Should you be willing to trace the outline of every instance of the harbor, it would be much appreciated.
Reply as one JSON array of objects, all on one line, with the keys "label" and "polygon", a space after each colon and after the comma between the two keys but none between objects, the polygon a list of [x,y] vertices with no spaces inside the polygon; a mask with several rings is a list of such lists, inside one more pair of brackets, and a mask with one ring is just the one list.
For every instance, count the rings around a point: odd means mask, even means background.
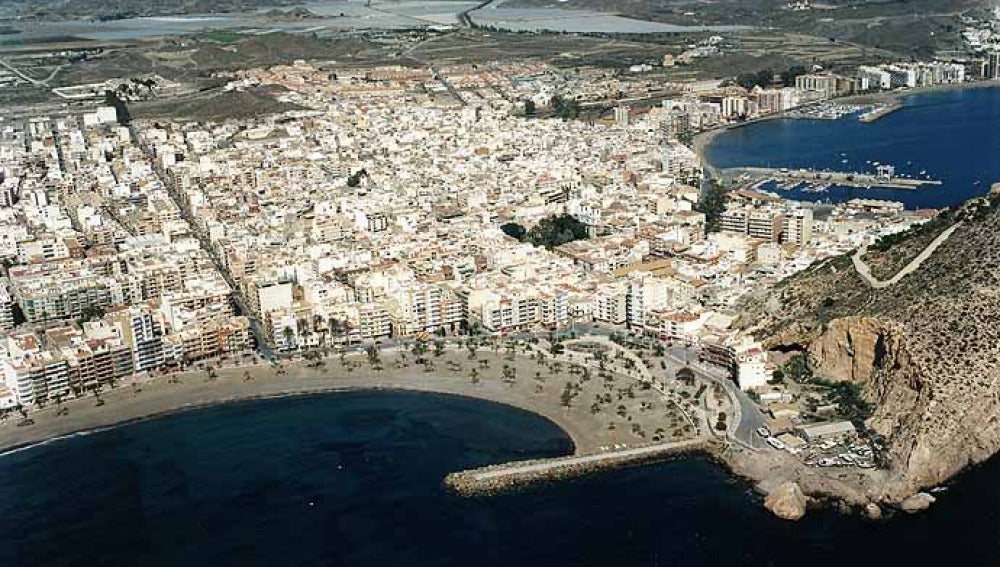
[{"label": "harbor", "polygon": [[821,188],[828,188],[832,185],[859,188],[884,188],[910,190],[915,190],[927,185],[936,186],[941,185],[941,181],[928,178],[921,178],[896,176],[891,166],[880,166],[877,173],[844,172],[806,169],[751,167],[731,168],[724,170],[724,178],[731,183],[750,183],[757,187],[770,183],[776,183],[780,189],[791,189],[803,184],[808,184],[815,190]]}]

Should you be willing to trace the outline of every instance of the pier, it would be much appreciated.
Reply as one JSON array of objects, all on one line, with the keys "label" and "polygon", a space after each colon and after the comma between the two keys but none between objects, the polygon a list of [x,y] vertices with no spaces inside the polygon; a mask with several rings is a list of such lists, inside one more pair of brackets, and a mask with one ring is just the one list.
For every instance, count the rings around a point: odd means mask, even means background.
[{"label": "pier", "polygon": [[866,173],[823,171],[800,169],[785,169],[752,167],[725,169],[725,176],[729,179],[747,178],[752,179],[757,183],[771,181],[796,181],[810,183],[818,183],[860,188],[880,187],[885,188],[914,190],[926,185],[941,185],[941,181],[936,180],[901,177],[891,177],[883,175]]},{"label": "pier", "polygon": [[887,105],[881,106],[863,114],[859,117],[859,121],[866,123],[874,122],[899,110],[904,106],[900,103],[894,102]]},{"label": "pier", "polygon": [[451,473],[443,480],[446,486],[462,495],[490,494],[533,483],[582,475],[591,472],[663,459],[670,456],[708,449],[709,443],[703,438],[625,449],[618,449],[594,454],[530,461],[521,461]]}]

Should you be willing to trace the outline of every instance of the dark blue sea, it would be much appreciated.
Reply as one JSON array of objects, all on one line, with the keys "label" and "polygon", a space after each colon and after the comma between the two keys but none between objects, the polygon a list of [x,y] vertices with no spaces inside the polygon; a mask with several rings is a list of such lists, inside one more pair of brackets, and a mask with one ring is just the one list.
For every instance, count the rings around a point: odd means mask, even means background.
[{"label": "dark blue sea", "polygon": [[695,457],[600,474],[571,481],[542,485],[509,495],[465,499],[444,490],[441,478],[457,469],[511,460],[560,455],[572,451],[569,439],[549,421],[513,408],[464,398],[397,392],[360,392],[234,403],[190,411],[46,444],[0,457],[0,566],[379,566],[669,566],[1000,565],[1000,466],[994,462],[965,474],[929,513],[876,523],[828,510],[811,512],[802,522],[790,523],[772,517],[747,487],[710,462]]},{"label": "dark blue sea", "polygon": [[937,208],[955,205],[988,191],[992,183],[1000,182],[1000,87],[935,92],[909,96],[903,98],[904,108],[873,123],[861,123],[855,115],[834,121],[819,120],[778,119],[756,123],[722,133],[709,145],[707,159],[716,167],[759,166],[875,173],[875,162],[894,165],[897,173],[913,177],[929,177],[943,182],[942,186],[925,186],[917,191],[833,187],[827,193],[811,194],[795,190],[781,193],[792,199],[844,201],[853,198],[870,198],[902,201],[909,208]]}]

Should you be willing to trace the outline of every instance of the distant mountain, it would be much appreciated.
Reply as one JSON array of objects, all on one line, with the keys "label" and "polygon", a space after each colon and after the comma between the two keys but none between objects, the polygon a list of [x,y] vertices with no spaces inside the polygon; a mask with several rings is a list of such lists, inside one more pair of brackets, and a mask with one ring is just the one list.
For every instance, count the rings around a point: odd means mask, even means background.
[{"label": "distant mountain", "polygon": [[205,13],[243,13],[264,8],[294,6],[301,4],[301,0],[162,0],[155,2],[144,0],[74,0],[70,3],[63,0],[33,0],[29,2],[4,2],[0,0],[4,14],[16,15],[26,19],[49,21],[73,19],[89,19],[103,21],[137,17],[166,16]]}]

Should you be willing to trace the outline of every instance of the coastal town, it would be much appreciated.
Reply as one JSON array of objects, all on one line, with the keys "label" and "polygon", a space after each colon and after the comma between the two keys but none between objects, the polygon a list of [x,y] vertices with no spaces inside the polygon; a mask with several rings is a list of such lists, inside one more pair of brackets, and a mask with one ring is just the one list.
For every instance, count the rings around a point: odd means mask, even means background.
[{"label": "coastal town", "polygon": [[[851,74],[817,68],[684,83],[662,77],[660,71],[726,52],[726,40],[716,35],[644,64],[617,71],[599,67],[561,68],[534,59],[422,66],[387,63],[353,67],[320,60],[217,72],[223,93],[267,92],[287,110],[245,118],[202,120],[147,118],[130,113],[159,96],[188,96],[195,88],[153,74],[53,89],[69,105],[11,112],[0,119],[0,428],[6,446],[60,431],[58,420],[153,393],[184,381],[236,384],[299,373],[307,383],[323,373],[353,372],[383,386],[406,388],[411,361],[444,378],[424,378],[427,389],[504,400],[530,408],[543,403],[579,413],[566,428],[602,431],[576,448],[589,456],[645,447],[673,448],[710,441],[742,453],[778,454],[806,468],[872,472],[879,467],[880,441],[864,427],[871,411],[854,386],[814,377],[804,354],[770,351],[742,316],[741,303],[790,277],[934,220],[940,212],[864,196],[873,187],[912,190],[941,183],[929,177],[900,175],[893,164],[867,163],[867,170],[718,169],[706,160],[706,149],[720,132],[769,117],[877,121],[902,107],[894,97],[910,89],[947,88],[1000,77],[1000,54],[990,34],[966,32],[974,58],[862,65]],[[838,203],[821,199],[832,186],[855,188],[856,196]],[[0,71],[0,88],[29,80],[18,71]],[[790,190],[819,196],[809,201],[785,197]],[[505,386],[481,391],[488,376]],[[554,375],[563,386],[544,385]]]}]

